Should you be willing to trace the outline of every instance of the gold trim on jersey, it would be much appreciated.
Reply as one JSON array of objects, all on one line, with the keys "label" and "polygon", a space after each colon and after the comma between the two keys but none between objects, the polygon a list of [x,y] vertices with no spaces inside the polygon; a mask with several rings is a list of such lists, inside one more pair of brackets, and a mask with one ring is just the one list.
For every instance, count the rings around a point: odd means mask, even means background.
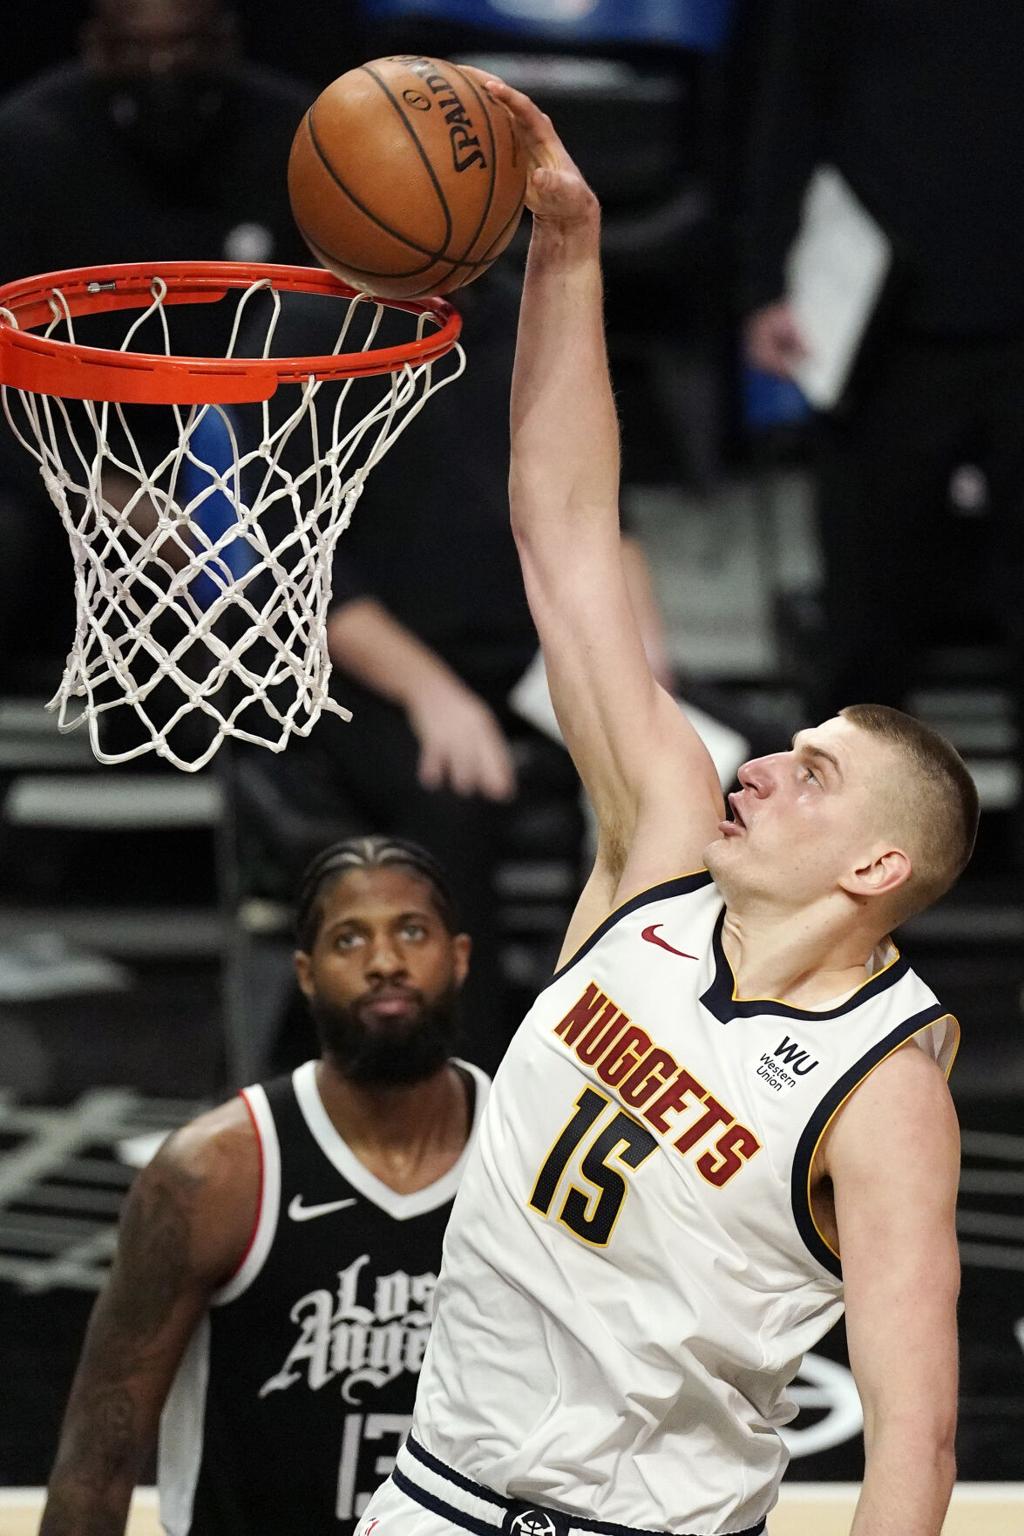
[{"label": "gold trim on jersey", "polygon": [[830,1008],[852,1004],[857,995],[866,987],[888,972],[902,958],[900,950],[892,939],[888,938],[892,953],[886,963],[868,975],[850,991],[841,995],[840,999],[833,1003],[826,1002],[819,1006],[806,1007],[786,999],[769,996],[740,997],[737,993],[738,983],[731,963],[726,952],[724,942],[721,942],[721,953],[733,982],[730,1001],[742,1004],[772,1003],[790,1011],[797,1011],[802,1013],[829,1012]]},{"label": "gold trim on jersey", "polygon": [[832,1245],[821,1230],[815,1217],[811,1188],[815,1162],[821,1143],[836,1117],[850,1098],[882,1064],[926,1030],[932,1029],[941,1023],[951,1024],[957,1033],[948,1062],[942,1069],[948,1082],[960,1046],[961,1032],[959,1020],[952,1013],[943,1013],[925,1024],[901,1041],[869,1068],[850,1089],[829,1116],[815,1142],[808,1165],[805,1196],[809,1218],[819,1239],[837,1261],[841,1262],[841,1254]]}]

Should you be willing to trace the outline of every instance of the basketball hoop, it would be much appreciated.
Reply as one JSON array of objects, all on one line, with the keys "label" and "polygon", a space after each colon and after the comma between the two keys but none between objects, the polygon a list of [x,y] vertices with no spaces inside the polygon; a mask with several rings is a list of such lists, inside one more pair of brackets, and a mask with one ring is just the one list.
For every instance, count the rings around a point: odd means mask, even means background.
[{"label": "basketball hoop", "polygon": [[[61,686],[50,704],[63,731],[87,721],[93,753],[101,763],[117,763],[151,752],[188,772],[204,767],[227,736],[282,751],[292,734],[307,735],[324,710],[351,717],[330,695],[326,626],[334,548],[351,517],[368,475],[431,395],[464,371],[460,316],[442,299],[383,301],[360,294],[323,270],[268,265],[164,263],[87,268],[56,273],[0,286],[0,374],[4,411],[17,438],[34,459],[69,536],[74,557],[77,623]],[[230,325],[223,357],[183,356],[171,349],[176,307],[227,302]],[[275,339],[288,304],[314,305],[318,327],[327,315],[327,350],[311,356],[274,356]],[[79,333],[119,310],[137,311],[118,347],[84,345]],[[413,338],[385,346],[383,333],[399,318]],[[125,739],[125,711],[140,722]]]}]

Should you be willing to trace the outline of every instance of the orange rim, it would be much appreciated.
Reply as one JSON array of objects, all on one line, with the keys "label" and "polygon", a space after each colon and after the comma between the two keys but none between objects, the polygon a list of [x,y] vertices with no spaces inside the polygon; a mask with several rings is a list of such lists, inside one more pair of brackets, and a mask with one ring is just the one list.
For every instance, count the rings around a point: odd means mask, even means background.
[{"label": "orange rim", "polygon": [[260,401],[270,398],[280,384],[379,375],[439,359],[455,345],[461,330],[461,318],[451,304],[438,297],[416,300],[366,299],[417,316],[430,315],[439,328],[399,346],[335,355],[287,358],[204,358],[137,353],[83,346],[34,334],[31,328],[50,324],[56,316],[50,298],[59,289],[71,317],[123,309],[146,309],[153,302],[152,283],[159,278],[168,286],[164,304],[207,303],[222,299],[231,289],[244,289],[263,279],[280,290],[325,295],[347,300],[360,296],[356,290],[324,270],[294,266],[224,262],[124,264],[72,269],[19,280],[0,287],[0,310],[9,310],[17,324],[0,312],[0,384],[26,391],[87,400],[180,405]]}]

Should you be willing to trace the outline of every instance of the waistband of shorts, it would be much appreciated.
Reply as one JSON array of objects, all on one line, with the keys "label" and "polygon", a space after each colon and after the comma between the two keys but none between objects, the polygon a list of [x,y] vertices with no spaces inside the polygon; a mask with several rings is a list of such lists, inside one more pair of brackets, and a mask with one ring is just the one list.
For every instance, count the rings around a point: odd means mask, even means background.
[{"label": "waistband of shorts", "polygon": [[[477,1536],[572,1536],[595,1532],[599,1536],[707,1536],[703,1533],[673,1533],[633,1527],[573,1514],[501,1495],[452,1469],[426,1449],[411,1434],[399,1452],[390,1480],[407,1496],[435,1515]],[[721,1536],[764,1536],[766,1525],[764,1519],[756,1525]]]}]

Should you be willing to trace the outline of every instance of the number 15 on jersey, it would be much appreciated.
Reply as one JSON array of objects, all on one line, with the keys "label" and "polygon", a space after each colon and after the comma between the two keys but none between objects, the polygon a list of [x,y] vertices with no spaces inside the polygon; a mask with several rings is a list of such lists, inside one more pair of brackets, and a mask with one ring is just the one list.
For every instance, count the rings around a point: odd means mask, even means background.
[{"label": "number 15 on jersey", "polygon": [[585,1190],[572,1181],[555,1212],[555,1219],[589,1244],[602,1247],[608,1244],[628,1191],[626,1172],[638,1170],[659,1144],[657,1138],[626,1112],[616,1109],[611,1099],[587,1086],[577,1098],[574,1113],[561,1131],[538,1174],[529,1202],[530,1207],[546,1218],[551,1214],[561,1177],[572,1160],[572,1178],[580,1177],[591,1187]]}]

